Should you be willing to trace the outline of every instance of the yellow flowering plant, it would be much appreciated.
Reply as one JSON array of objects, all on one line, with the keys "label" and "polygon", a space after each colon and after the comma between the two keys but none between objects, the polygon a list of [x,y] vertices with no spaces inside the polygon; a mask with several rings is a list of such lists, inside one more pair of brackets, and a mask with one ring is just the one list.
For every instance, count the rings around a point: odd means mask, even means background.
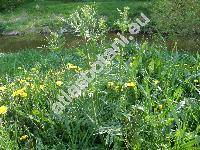
[{"label": "yellow flowering plant", "polygon": [[20,89],[16,91],[13,92],[12,96],[15,97],[19,96],[20,97],[27,97],[29,95],[25,92],[25,88],[21,88],[23,89]]},{"label": "yellow flowering plant", "polygon": [[0,116],[2,114],[6,114],[8,109],[6,106],[1,106],[0,109]]},{"label": "yellow flowering plant", "polygon": [[28,135],[24,135],[20,137],[20,139],[21,141],[26,140],[28,139]]},{"label": "yellow flowering plant", "polygon": [[131,87],[135,87],[136,85],[136,83],[134,82],[130,82],[128,83],[124,83],[126,84],[123,86],[128,87],[130,88]]}]

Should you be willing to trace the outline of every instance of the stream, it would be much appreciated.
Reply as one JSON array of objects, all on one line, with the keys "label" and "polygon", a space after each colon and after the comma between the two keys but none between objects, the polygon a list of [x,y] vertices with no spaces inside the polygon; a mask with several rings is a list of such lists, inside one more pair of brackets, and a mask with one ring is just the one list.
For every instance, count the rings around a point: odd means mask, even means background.
[{"label": "stream", "polygon": [[[33,34],[31,35],[11,36],[1,36],[0,39],[0,53],[3,53],[18,52],[22,50],[31,49],[41,49],[43,46],[47,44],[47,40],[45,35]],[[177,42],[177,49],[180,51],[188,51],[195,52],[200,50],[200,41],[199,37],[196,37],[188,38],[181,37],[175,40],[167,40],[166,38],[166,42],[169,49],[171,49],[174,47],[174,43]],[[79,37],[73,36],[75,35],[66,34],[65,37],[65,47],[68,48],[72,48],[84,43],[82,39]],[[155,42],[151,36],[142,35],[138,35],[134,38],[137,42],[141,42],[146,40],[149,42]],[[113,41],[116,36],[116,34],[109,34],[108,38],[112,40]]]}]

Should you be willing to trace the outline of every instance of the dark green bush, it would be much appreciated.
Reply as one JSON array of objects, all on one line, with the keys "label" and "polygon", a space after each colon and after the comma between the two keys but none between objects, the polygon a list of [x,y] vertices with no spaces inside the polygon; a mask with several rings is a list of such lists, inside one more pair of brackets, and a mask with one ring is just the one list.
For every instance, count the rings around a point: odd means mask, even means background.
[{"label": "dark green bush", "polygon": [[155,2],[153,6],[153,12],[152,19],[155,23],[157,28],[162,32],[175,33],[183,35],[199,34],[200,21],[199,14],[200,16],[200,1],[198,0],[159,0]]},{"label": "dark green bush", "polygon": [[14,9],[20,5],[26,2],[35,1],[33,0],[0,0],[0,12],[7,10],[11,10]]}]

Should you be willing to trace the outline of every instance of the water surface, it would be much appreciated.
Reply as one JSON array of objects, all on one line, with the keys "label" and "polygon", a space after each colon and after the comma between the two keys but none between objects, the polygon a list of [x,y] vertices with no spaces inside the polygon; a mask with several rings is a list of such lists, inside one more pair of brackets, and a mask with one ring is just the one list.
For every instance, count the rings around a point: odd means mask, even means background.
[{"label": "water surface", "polygon": [[[17,52],[21,50],[32,49],[42,49],[40,48],[45,46],[43,45],[47,45],[47,40],[45,35],[42,35],[36,34],[34,35],[12,36],[4,36],[0,37],[0,53],[15,52]],[[169,48],[170,49],[174,47],[175,42],[177,42],[177,48],[178,50],[187,51],[199,51],[200,49],[200,41],[198,37],[187,38],[182,37],[172,40],[170,40],[166,39],[166,42]],[[76,47],[81,44],[84,44],[82,39],[79,37],[73,36],[75,35],[66,34],[65,37],[65,47],[67,48],[71,48]],[[155,39],[151,37],[153,36],[142,35],[138,35],[134,38],[138,41],[136,42],[140,42],[146,40],[150,42],[155,42]],[[113,41],[116,36],[115,34],[109,34],[108,38],[112,40]]]}]

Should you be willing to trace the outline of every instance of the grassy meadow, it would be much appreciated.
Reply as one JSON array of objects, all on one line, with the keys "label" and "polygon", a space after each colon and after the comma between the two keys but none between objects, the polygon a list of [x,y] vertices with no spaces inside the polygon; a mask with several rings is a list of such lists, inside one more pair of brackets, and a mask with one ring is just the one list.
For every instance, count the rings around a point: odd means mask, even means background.
[{"label": "grassy meadow", "polygon": [[[79,2],[75,2],[77,3],[72,2],[54,1],[39,1],[39,3],[37,2],[33,2],[23,5],[19,8],[17,8],[14,12],[4,13],[6,12],[0,13],[0,22],[2,22],[2,28],[6,31],[11,31],[13,30],[22,32],[26,33],[35,32],[39,32],[45,28],[47,26],[52,29],[50,30],[55,30],[59,29],[62,24],[61,19],[62,18],[70,17],[69,16],[70,14],[77,9],[78,6],[82,6],[87,3]],[[120,1],[113,0],[109,1],[99,1],[95,2],[97,9],[98,7],[99,15],[103,15],[108,16],[109,20],[109,24],[112,26],[114,21],[116,20],[118,13],[116,8],[123,9],[123,7],[128,6],[131,8],[131,17],[134,17],[140,13],[141,11],[145,13],[149,13],[149,9],[151,2],[145,1]],[[87,4],[94,4],[94,1],[88,1]]]},{"label": "grassy meadow", "polygon": [[[11,13],[5,12],[1,15],[8,30],[13,29],[27,32],[29,27],[34,23],[38,30],[44,24],[55,22],[52,27],[56,25],[58,30],[62,23],[56,21],[52,21],[50,16],[59,17],[59,13],[67,16],[60,16],[64,18],[69,18],[69,23],[73,29],[77,29],[85,41],[75,48],[64,48],[63,43],[64,37],[53,30],[48,38],[49,42],[45,49],[38,50],[34,49],[26,49],[13,53],[0,53],[0,149],[5,150],[96,150],[156,150],[160,149],[167,150],[198,150],[200,146],[200,58],[198,50],[192,53],[179,51],[175,44],[174,48],[169,49],[161,36],[157,36],[157,42],[131,42],[124,47],[120,47],[120,51],[113,61],[107,64],[102,74],[96,74],[95,78],[81,96],[75,99],[66,106],[62,115],[55,114],[52,110],[52,104],[58,101],[58,95],[61,94],[61,90],[67,91],[69,86],[75,82],[81,72],[90,69],[90,64],[96,60],[98,55],[104,53],[105,49],[110,47],[111,43],[114,39],[109,40],[105,39],[110,28],[115,28],[126,36],[127,34],[127,26],[132,18],[130,16],[138,14],[143,9],[147,12],[152,12],[148,8],[152,1],[124,1],[96,2],[96,9],[89,5],[83,6],[83,3],[50,1],[43,1],[47,6],[42,5],[44,9],[38,8],[38,12],[34,9],[36,2],[29,3],[21,6]],[[106,23],[100,16],[105,15],[110,16]],[[26,11],[26,17],[23,19],[15,19],[20,16]],[[123,9],[124,6],[130,6],[130,14],[128,15],[128,9]],[[82,9],[76,9],[79,4]],[[117,11],[117,7],[123,10],[122,11]],[[77,13],[73,13],[72,10],[77,10]],[[77,14],[82,17],[77,18]]]}]

